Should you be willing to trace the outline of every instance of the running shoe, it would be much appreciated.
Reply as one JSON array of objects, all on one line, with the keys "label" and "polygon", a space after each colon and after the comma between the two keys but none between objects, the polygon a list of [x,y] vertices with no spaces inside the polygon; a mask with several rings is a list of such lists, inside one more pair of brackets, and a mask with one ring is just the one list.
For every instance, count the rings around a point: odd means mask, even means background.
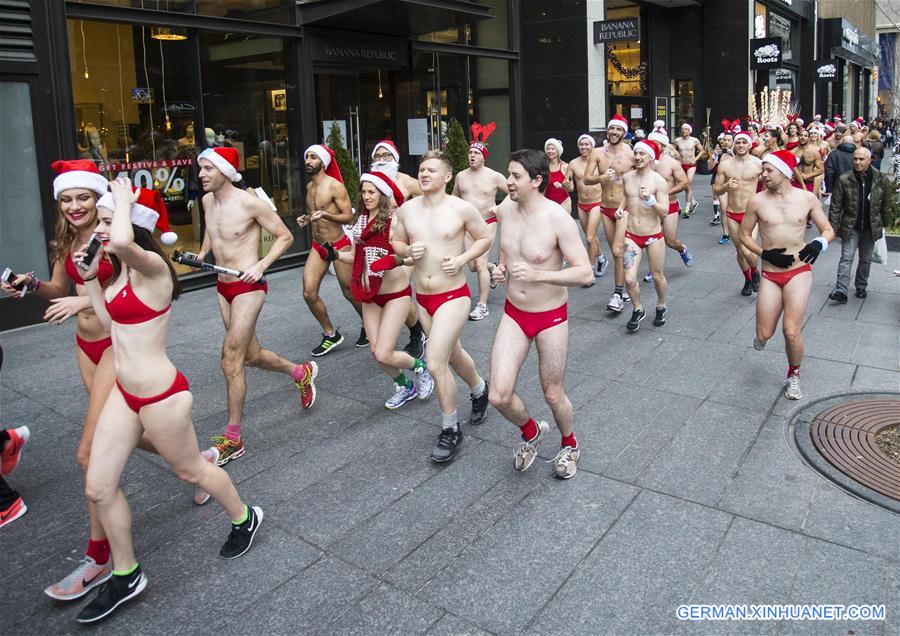
[{"label": "running shoe", "polygon": [[470,393],[472,408],[469,424],[473,426],[481,425],[486,420],[486,412],[489,402],[488,396],[489,392],[489,384],[486,380],[484,391],[481,397],[476,397]]},{"label": "running shoe", "polygon": [[765,349],[767,342],[760,340],[754,336],[753,341],[753,348],[757,351],[761,351]]},{"label": "running shoe", "polygon": [[751,279],[751,287],[752,291],[758,293],[760,284],[760,275],[758,271],[753,273]]},{"label": "running shoe", "polygon": [[78,623],[90,623],[98,621],[113,613],[119,606],[139,595],[145,588],[148,582],[139,565],[134,571],[127,575],[112,576],[109,581],[102,586],[97,595],[78,615],[76,619]]},{"label": "running shoe", "polygon": [[799,374],[793,374],[788,376],[784,383],[785,386],[784,391],[784,396],[790,400],[798,400],[803,397],[800,386],[800,378]]},{"label": "running shoe", "polygon": [[26,514],[28,509],[27,506],[20,495],[16,500],[11,503],[6,509],[0,511],[0,528],[18,519]]},{"label": "running shoe", "polygon": [[482,303],[476,303],[475,307],[470,313],[468,317],[470,321],[479,321],[483,319],[489,315],[489,310],[486,304]]},{"label": "running shoe", "polygon": [[294,384],[300,392],[301,400],[301,408],[308,409],[312,407],[316,400],[317,393],[315,385],[315,381],[318,373],[318,364],[314,361],[310,361],[301,364],[302,373],[301,380]]},{"label": "running shoe", "polygon": [[405,348],[404,349],[408,354],[415,358],[423,358],[425,354],[425,345],[427,338],[423,332],[419,330],[418,334],[410,333],[410,339]]},{"label": "running shoe", "polygon": [[239,526],[232,524],[231,531],[228,538],[221,548],[219,553],[220,557],[227,559],[237,558],[245,553],[251,548],[253,540],[263,520],[264,516],[263,511],[258,506],[248,507],[248,518],[244,523]]},{"label": "running shoe", "polygon": [[686,267],[691,267],[693,263],[693,259],[691,254],[685,245],[684,251],[679,254],[681,258]]},{"label": "running shoe", "polygon": [[516,471],[523,472],[531,466],[537,456],[537,447],[541,442],[549,430],[549,424],[544,421],[537,421],[537,433],[531,440],[520,442],[516,447],[514,454],[514,467]]},{"label": "running shoe", "polygon": [[685,218],[690,218],[690,217],[696,209],[698,207],[698,203],[696,200],[692,200],[689,206],[688,207],[687,212]]},{"label": "running shoe", "polygon": [[710,226],[714,226],[721,225],[721,219],[719,214],[716,214],[710,222],[709,221]]},{"label": "running shoe", "polygon": [[751,280],[746,280],[741,291],[741,296],[752,296],[752,284]]},{"label": "running shoe", "polygon": [[454,458],[463,442],[464,438],[458,423],[455,427],[443,429],[438,438],[438,441],[431,454],[431,460],[436,463],[446,463],[450,461]]},{"label": "running shoe", "polygon": [[630,332],[636,332],[639,328],[640,323],[642,322],[645,317],[645,311],[642,309],[635,309],[630,319],[626,325],[626,329]]},{"label": "running shoe", "polygon": [[727,234],[723,234],[721,238],[719,239],[718,244],[723,245],[731,243],[731,239],[729,235]]},{"label": "running shoe", "polygon": [[6,476],[12,473],[15,469],[20,459],[22,450],[30,437],[30,429],[26,426],[22,426],[14,429],[6,429],[9,435],[9,439],[0,454],[0,475]]},{"label": "running shoe", "polygon": [[364,325],[360,330],[360,334],[354,346],[358,348],[369,347],[369,341],[366,333]]},{"label": "running shoe", "polygon": [[843,304],[847,303],[848,299],[847,295],[844,293],[836,290],[829,294],[828,298],[835,301]]},{"label": "running shoe", "polygon": [[603,254],[600,254],[597,259],[596,265],[595,276],[597,278],[604,276],[608,268],[609,262]]},{"label": "running shoe", "polygon": [[631,301],[630,297],[628,294],[627,289],[623,289],[623,292],[622,297],[623,301],[627,303]]},{"label": "running shoe", "polygon": [[[219,457],[219,450],[214,446],[205,450],[200,453],[203,459],[213,464],[217,464]],[[194,494],[194,503],[197,505],[203,505],[209,501],[211,495],[201,488],[197,487]]]},{"label": "running shoe", "polygon": [[660,327],[665,325],[667,320],[667,307],[656,307],[655,317],[653,322],[654,326]]},{"label": "running shoe", "polygon": [[234,441],[223,436],[218,436],[210,438],[219,454],[220,455],[215,465],[222,466],[230,461],[238,458],[244,455],[245,451],[243,440]]},{"label": "running shoe", "polygon": [[50,586],[44,590],[45,594],[51,598],[61,601],[75,600],[84,596],[92,589],[108,581],[112,576],[112,559],[110,558],[106,564],[98,565],[94,559],[85,555],[78,565],[70,574],[60,581]]},{"label": "running shoe", "polygon": [[396,409],[408,402],[415,399],[418,394],[415,384],[411,384],[408,388],[395,383],[394,386],[395,393],[384,403],[385,408],[392,410]]},{"label": "running shoe", "polygon": [[557,455],[551,461],[554,465],[554,474],[557,479],[567,480],[573,477],[577,471],[577,462],[580,456],[580,449],[567,446],[561,448]]},{"label": "running shoe", "polygon": [[653,282],[653,278],[651,273],[649,272],[643,277],[644,282]]},{"label": "running shoe", "polygon": [[625,304],[622,297],[618,293],[614,293],[612,297],[606,306],[607,310],[613,311],[619,313],[623,311]]},{"label": "running shoe", "polygon": [[324,334],[321,342],[317,347],[312,350],[312,356],[319,357],[325,355],[342,343],[344,339],[338,330],[335,330],[334,335],[328,336]]},{"label": "running shoe", "polygon": [[416,386],[418,397],[420,399],[427,399],[432,394],[434,387],[434,381],[430,373],[426,367],[423,367],[414,371],[415,375],[414,381]]}]

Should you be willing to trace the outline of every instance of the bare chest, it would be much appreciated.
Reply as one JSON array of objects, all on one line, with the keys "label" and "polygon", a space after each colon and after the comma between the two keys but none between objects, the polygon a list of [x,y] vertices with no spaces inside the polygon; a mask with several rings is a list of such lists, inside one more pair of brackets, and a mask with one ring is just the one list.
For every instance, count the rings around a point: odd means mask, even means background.
[{"label": "bare chest", "polygon": [[464,225],[458,214],[453,210],[445,210],[440,212],[420,211],[413,211],[404,220],[405,227],[411,242],[423,242],[427,243],[452,241],[460,238],[464,229]]},{"label": "bare chest", "polygon": [[239,206],[223,206],[215,209],[206,215],[206,228],[211,238],[226,241],[241,238],[257,227],[248,213]]},{"label": "bare chest", "polygon": [[633,163],[632,158],[625,153],[618,152],[620,153],[608,154],[608,158],[609,166],[620,176],[632,169]]},{"label": "bare chest", "polygon": [[557,259],[560,252],[555,230],[546,224],[528,225],[508,223],[502,228],[501,237],[501,244],[507,262],[514,262],[522,259],[537,268],[542,269],[542,265]]}]

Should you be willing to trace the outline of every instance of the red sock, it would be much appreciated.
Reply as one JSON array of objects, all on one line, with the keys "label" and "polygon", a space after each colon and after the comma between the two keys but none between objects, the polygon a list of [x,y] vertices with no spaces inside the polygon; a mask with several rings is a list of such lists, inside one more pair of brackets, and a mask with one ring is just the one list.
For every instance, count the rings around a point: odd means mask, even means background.
[{"label": "red sock", "polygon": [[567,436],[563,436],[561,442],[561,447],[566,447],[577,448],[577,441],[573,433]]},{"label": "red sock", "polygon": [[750,272],[751,272],[751,276],[753,276],[757,275],[758,271],[759,270],[755,267],[751,267]]},{"label": "red sock", "polygon": [[793,375],[799,375],[800,371],[800,366],[795,366],[789,365],[788,373],[788,377],[792,376]]},{"label": "red sock", "polygon": [[750,281],[752,280],[752,273],[751,269],[747,268],[749,269],[743,270],[743,274],[745,278],[745,280]]},{"label": "red sock", "polygon": [[240,441],[241,437],[241,423],[229,423],[226,428],[224,437],[230,440],[235,442]]},{"label": "red sock", "polygon": [[537,436],[538,432],[538,428],[536,422],[530,417],[524,424],[520,425],[523,440],[527,441],[531,441]]},{"label": "red sock", "polygon": [[109,541],[105,539],[99,541],[91,540],[89,539],[88,547],[86,551],[86,555],[92,558],[98,565],[102,565],[108,562],[110,555],[110,546]]}]

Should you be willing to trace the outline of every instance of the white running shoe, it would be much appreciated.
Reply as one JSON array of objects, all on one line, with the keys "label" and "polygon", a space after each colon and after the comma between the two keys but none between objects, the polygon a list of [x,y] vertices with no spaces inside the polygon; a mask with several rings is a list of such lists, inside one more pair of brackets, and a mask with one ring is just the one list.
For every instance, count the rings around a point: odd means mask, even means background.
[{"label": "white running shoe", "polygon": [[618,293],[614,293],[612,297],[606,306],[607,310],[613,311],[619,313],[623,311],[625,304],[622,297]]},{"label": "white running shoe", "polygon": [[[201,452],[201,456],[207,461],[215,465],[218,461],[220,456],[219,451],[215,446],[213,446]],[[206,491],[198,487],[195,489],[194,502],[198,506],[207,503],[211,496]]]},{"label": "white running shoe", "polygon": [[489,310],[486,304],[482,303],[476,303],[475,308],[470,312],[469,316],[469,320],[475,321],[479,321],[483,319],[489,315]]},{"label": "white running shoe", "polygon": [[385,408],[393,410],[399,408],[407,402],[416,398],[417,396],[417,391],[415,383],[408,387],[403,387],[395,383],[394,385],[395,389],[395,394],[384,403]]},{"label": "white running shoe", "polygon": [[553,460],[549,460],[554,464],[554,473],[556,478],[564,480],[570,479],[576,474],[577,468],[577,462],[580,456],[580,449],[565,446],[561,448],[559,452]]},{"label": "white running shoe", "polygon": [[434,387],[434,381],[427,368],[424,367],[415,371],[415,376],[414,380],[417,392],[418,399],[427,399],[432,394]]},{"label": "white running shoe", "polygon": [[529,468],[533,463],[537,455],[537,447],[541,442],[549,430],[549,424],[544,421],[537,421],[537,433],[533,439],[529,441],[522,441],[516,447],[514,454],[514,469],[522,473]]},{"label": "white running shoe", "polygon": [[803,397],[800,386],[800,379],[799,374],[791,374],[784,382],[785,387],[784,392],[785,397],[790,400],[798,400]]},{"label": "white running shoe", "polygon": [[597,259],[596,264],[595,274],[595,278],[599,278],[605,275],[609,265],[608,261],[604,255],[600,254]]}]

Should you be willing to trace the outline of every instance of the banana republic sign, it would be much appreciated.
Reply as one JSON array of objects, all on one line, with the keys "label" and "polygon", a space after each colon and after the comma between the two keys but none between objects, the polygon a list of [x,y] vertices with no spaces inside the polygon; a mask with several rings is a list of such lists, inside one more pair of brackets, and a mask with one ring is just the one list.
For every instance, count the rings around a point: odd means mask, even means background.
[{"label": "banana republic sign", "polygon": [[405,39],[375,40],[353,40],[332,38],[312,37],[311,42],[311,49],[313,61],[346,64],[376,66],[384,68],[405,68],[409,66],[409,43]]},{"label": "banana republic sign", "polygon": [[594,29],[594,44],[604,44],[627,41],[638,41],[640,38],[640,23],[638,17],[613,20],[599,21],[593,23]]}]

